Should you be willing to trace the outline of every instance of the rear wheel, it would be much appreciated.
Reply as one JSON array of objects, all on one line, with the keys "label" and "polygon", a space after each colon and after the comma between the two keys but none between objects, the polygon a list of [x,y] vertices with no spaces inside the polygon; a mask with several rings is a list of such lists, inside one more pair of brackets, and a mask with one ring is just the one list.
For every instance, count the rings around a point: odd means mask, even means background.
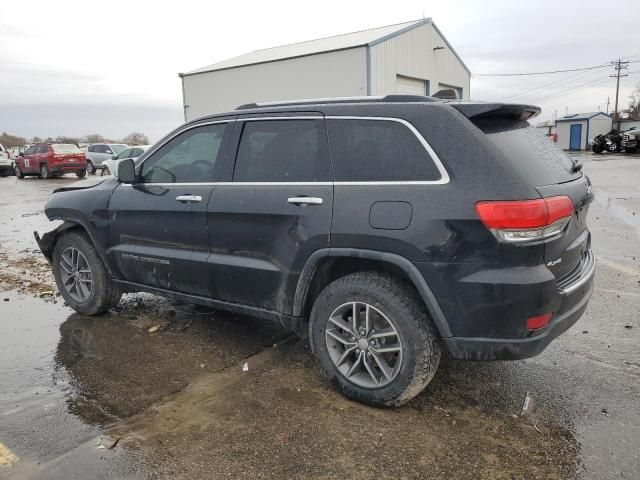
[{"label": "rear wheel", "polygon": [[24,177],[24,175],[22,171],[19,166],[19,165],[16,164],[14,168],[16,177],[19,179],[23,179]]},{"label": "rear wheel", "polygon": [[47,165],[46,164],[42,164],[40,168],[40,174],[41,178],[46,179],[52,178],[50,173]]},{"label": "rear wheel", "polygon": [[122,292],[113,282],[107,270],[93,245],[84,234],[77,232],[72,232],[63,235],[56,243],[53,256],[53,266],[54,274],[59,291],[69,306],[81,314],[91,315],[101,313],[116,305],[120,300]]},{"label": "rear wheel", "polygon": [[84,178],[86,175],[86,170],[76,171],[76,176],[79,178]]},{"label": "rear wheel", "polygon": [[315,301],[310,318],[310,339],[313,349],[329,378],[346,397],[365,403],[377,406],[388,406],[399,405],[409,400],[422,391],[433,378],[441,357],[439,338],[423,302],[412,289],[393,277],[377,273],[361,272],[341,277],[325,288]]},{"label": "rear wheel", "polygon": [[96,169],[94,165],[91,160],[87,160],[87,167],[86,169],[87,173],[91,174],[95,174],[96,170]]},{"label": "rear wheel", "polygon": [[595,144],[593,145],[592,146],[592,151],[597,154],[598,154],[602,153],[603,149],[601,146]]},{"label": "rear wheel", "polygon": [[101,176],[110,175],[110,171],[108,167],[104,166],[101,172]]},{"label": "rear wheel", "polygon": [[11,172],[10,169],[3,169],[1,170],[0,171],[0,177],[5,177],[9,176]]}]

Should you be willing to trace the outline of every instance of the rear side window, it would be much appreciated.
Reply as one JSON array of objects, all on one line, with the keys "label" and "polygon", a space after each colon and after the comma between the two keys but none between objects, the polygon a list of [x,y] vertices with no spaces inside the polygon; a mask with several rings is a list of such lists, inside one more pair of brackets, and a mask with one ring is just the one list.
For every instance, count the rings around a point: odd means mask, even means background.
[{"label": "rear side window", "polygon": [[540,186],[570,181],[581,176],[580,172],[573,172],[574,163],[560,148],[539,129],[531,126],[528,122],[503,118],[489,118],[474,120],[475,125],[481,129],[492,143],[496,147],[522,171],[526,177],[532,181],[535,186]]},{"label": "rear side window", "polygon": [[329,134],[330,146],[336,181],[356,182],[379,181],[432,181],[439,180],[441,176],[433,160],[420,140],[407,126],[400,122],[389,120],[346,119],[329,119],[327,122]]},{"label": "rear side window", "polygon": [[317,121],[313,119],[307,120],[274,120],[245,122],[236,158],[233,180],[237,182],[311,182],[328,180],[328,165],[321,154],[321,136]]}]

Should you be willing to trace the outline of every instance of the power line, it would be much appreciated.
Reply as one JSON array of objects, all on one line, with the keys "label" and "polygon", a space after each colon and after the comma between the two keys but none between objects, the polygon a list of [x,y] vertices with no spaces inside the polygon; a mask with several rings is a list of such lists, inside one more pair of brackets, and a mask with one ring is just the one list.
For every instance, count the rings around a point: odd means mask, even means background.
[{"label": "power line", "polygon": [[[472,77],[497,77],[520,76],[527,76],[542,75],[562,73],[566,73],[584,71],[592,70],[602,68],[606,66],[610,66],[612,62],[609,62],[594,66],[550,71],[538,72],[514,73],[492,73],[472,74]],[[625,63],[636,63],[640,62],[640,60],[632,60]]]},{"label": "power line", "polygon": [[611,65],[608,63],[599,65],[588,67],[550,71],[538,72],[516,73],[496,73],[474,74],[471,76],[476,77],[496,77],[519,76],[526,76],[541,75],[562,73],[566,73],[584,71],[596,69]]},{"label": "power line", "polygon": [[[528,90],[527,90],[501,98],[500,101],[508,100],[513,98],[526,96],[535,92],[539,90],[543,90],[551,86],[563,84],[576,79],[580,77],[594,73],[599,73],[595,70],[591,70],[587,71],[582,71],[566,77],[556,80],[552,82],[543,84],[538,87]],[[602,68],[607,68],[610,66],[604,64]]]},{"label": "power line", "polygon": [[547,95],[544,95],[540,97],[536,97],[528,100],[534,103],[551,99],[562,96],[568,96],[572,94],[571,92],[578,93],[576,89],[592,86],[596,84],[603,83],[610,80],[608,76],[603,78],[601,77],[594,80],[591,80],[588,82],[573,86],[567,89]]}]

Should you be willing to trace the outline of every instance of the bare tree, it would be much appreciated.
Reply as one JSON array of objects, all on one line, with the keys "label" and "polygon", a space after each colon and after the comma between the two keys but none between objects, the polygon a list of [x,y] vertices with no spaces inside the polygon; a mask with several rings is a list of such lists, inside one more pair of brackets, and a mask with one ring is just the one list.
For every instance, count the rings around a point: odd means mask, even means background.
[{"label": "bare tree", "polygon": [[123,138],[122,142],[130,146],[145,145],[149,144],[148,138],[145,134],[138,132],[133,132]]},{"label": "bare tree", "polygon": [[623,112],[626,118],[634,120],[640,120],[640,82],[639,82],[629,97],[629,103],[627,108]]},{"label": "bare tree", "polygon": [[3,132],[0,136],[0,143],[6,148],[16,147],[20,147],[26,144],[27,140],[24,138],[16,136]]},{"label": "bare tree", "polygon": [[102,135],[96,134],[89,134],[84,137],[85,143],[99,143],[104,142],[104,138]]}]

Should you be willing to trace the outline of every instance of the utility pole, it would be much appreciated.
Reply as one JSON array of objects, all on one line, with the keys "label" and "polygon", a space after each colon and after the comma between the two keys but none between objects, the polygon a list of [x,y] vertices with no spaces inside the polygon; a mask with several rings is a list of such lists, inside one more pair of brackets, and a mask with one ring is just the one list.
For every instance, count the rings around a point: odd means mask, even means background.
[{"label": "utility pole", "polygon": [[609,111],[610,99],[611,98],[607,97],[606,108],[606,112],[608,115]]},{"label": "utility pole", "polygon": [[618,109],[619,95],[619,91],[620,77],[628,76],[627,74],[621,75],[621,71],[624,69],[625,71],[628,67],[628,61],[623,63],[619,57],[618,62],[612,62],[613,66],[616,71],[616,75],[610,75],[611,78],[616,77],[616,92],[614,112],[614,121],[617,122],[619,130],[619,116]]}]

